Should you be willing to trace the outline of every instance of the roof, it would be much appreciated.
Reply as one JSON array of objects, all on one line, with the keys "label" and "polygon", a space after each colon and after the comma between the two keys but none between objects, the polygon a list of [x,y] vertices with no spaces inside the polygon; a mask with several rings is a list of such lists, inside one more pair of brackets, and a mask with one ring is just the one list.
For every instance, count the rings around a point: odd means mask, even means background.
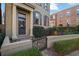
[{"label": "roof", "polygon": [[61,12],[65,10],[67,10],[71,8],[73,8],[77,6],[79,6],[79,5],[74,5],[76,6],[73,6],[66,8],[62,10],[60,10],[57,12],[51,14],[51,15]]}]

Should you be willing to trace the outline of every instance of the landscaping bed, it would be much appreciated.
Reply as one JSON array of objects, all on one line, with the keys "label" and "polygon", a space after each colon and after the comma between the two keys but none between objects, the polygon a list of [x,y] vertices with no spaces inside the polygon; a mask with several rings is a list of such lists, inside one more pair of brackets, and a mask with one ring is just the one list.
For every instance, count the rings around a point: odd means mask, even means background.
[{"label": "landscaping bed", "polygon": [[39,49],[35,48],[30,48],[32,49],[25,50],[18,52],[17,52],[11,56],[41,56],[41,51],[40,53]]},{"label": "landscaping bed", "polygon": [[79,50],[79,37],[78,39],[68,40],[64,40],[58,41],[54,43],[51,49],[55,51],[58,55],[66,55],[76,50]]}]

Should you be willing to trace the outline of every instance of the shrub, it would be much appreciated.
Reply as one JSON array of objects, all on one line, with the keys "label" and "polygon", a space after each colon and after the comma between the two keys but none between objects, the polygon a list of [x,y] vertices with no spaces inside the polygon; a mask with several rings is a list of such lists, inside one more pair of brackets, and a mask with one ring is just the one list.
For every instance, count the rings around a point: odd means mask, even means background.
[{"label": "shrub", "polygon": [[61,25],[61,27],[58,27],[57,29],[60,35],[64,34],[64,29]]},{"label": "shrub", "polygon": [[1,46],[3,42],[5,37],[4,33],[0,33],[0,49],[1,47]]},{"label": "shrub", "polygon": [[56,32],[58,32],[57,28],[55,27],[51,28],[48,28],[46,29],[47,33],[46,31],[47,35],[55,35]]},{"label": "shrub", "polygon": [[25,50],[18,52],[17,51],[14,55],[13,53],[13,56],[41,56],[41,51],[38,50],[40,49],[34,48],[30,48],[32,49]]},{"label": "shrub", "polygon": [[33,29],[33,33],[34,37],[40,37],[45,36],[45,29],[43,27],[39,26],[34,26]]},{"label": "shrub", "polygon": [[58,26],[60,27],[56,27],[48,28],[46,29],[47,33],[47,35],[55,35],[55,32],[57,32],[57,35],[62,35],[75,34],[79,34],[78,30],[79,31],[78,25],[77,27],[66,27]]},{"label": "shrub", "polygon": [[79,34],[79,24],[77,27],[77,31]]}]

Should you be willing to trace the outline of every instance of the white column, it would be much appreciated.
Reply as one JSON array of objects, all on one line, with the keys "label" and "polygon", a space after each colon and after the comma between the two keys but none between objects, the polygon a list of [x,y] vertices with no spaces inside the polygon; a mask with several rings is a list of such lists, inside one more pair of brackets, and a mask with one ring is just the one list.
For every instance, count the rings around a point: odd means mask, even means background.
[{"label": "white column", "polygon": [[30,24],[30,30],[31,28],[30,32],[30,36],[33,36],[33,11],[31,11],[31,17],[30,21],[31,19]]},{"label": "white column", "polygon": [[13,11],[12,20],[12,38],[15,39],[17,38],[16,32],[17,34],[16,29],[16,7],[17,6],[13,5],[13,8],[12,13]]}]

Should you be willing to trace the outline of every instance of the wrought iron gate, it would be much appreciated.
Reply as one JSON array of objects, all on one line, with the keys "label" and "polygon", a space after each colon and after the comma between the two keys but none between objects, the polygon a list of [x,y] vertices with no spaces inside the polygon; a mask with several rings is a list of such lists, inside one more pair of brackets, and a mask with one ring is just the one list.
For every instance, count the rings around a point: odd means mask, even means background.
[{"label": "wrought iron gate", "polygon": [[32,46],[37,48],[41,50],[45,49],[46,47],[47,49],[47,37],[45,36],[46,37],[37,38],[33,37],[32,40]]}]

